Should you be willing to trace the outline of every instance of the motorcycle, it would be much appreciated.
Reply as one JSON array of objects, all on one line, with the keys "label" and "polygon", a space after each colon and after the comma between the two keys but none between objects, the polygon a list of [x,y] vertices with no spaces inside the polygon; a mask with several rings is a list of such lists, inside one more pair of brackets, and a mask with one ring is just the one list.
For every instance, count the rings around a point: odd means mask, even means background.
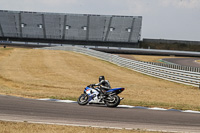
[{"label": "motorcycle", "polygon": [[108,106],[106,107],[117,107],[120,103],[121,100],[123,100],[123,98],[121,98],[117,95],[126,89],[124,88],[116,88],[110,89],[106,91],[107,90],[100,90],[97,86],[95,89],[93,85],[91,85],[87,86],[84,90],[84,93],[79,97],[77,101],[79,105],[83,105],[95,103],[93,104],[103,104]]}]

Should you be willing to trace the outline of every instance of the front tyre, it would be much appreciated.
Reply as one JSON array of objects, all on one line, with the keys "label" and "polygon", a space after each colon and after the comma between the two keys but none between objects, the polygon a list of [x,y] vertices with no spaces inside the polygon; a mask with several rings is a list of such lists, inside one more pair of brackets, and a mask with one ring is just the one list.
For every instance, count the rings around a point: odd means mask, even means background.
[{"label": "front tyre", "polygon": [[89,96],[86,94],[81,94],[81,95],[78,99],[77,101],[79,105],[86,105],[89,101]]},{"label": "front tyre", "polygon": [[117,107],[119,105],[120,101],[120,97],[116,95],[111,95],[113,96],[108,96],[107,101],[106,99],[105,104],[109,107]]}]

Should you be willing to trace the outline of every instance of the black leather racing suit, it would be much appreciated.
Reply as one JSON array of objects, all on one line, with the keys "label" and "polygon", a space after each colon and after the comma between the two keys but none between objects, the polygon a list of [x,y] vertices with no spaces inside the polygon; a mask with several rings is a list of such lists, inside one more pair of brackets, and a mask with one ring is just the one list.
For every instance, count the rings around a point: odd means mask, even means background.
[{"label": "black leather racing suit", "polygon": [[104,92],[108,90],[111,89],[111,88],[110,84],[108,80],[102,80],[98,83],[94,85],[96,86],[100,86],[99,87],[103,93]]}]

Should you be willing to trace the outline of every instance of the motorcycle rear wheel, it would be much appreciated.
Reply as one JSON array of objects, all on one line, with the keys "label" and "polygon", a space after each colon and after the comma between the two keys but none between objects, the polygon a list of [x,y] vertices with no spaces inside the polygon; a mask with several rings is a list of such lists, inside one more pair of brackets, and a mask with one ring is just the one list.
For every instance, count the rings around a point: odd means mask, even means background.
[{"label": "motorcycle rear wheel", "polygon": [[78,99],[77,101],[79,105],[86,105],[89,101],[89,96],[86,94],[81,94],[81,95]]},{"label": "motorcycle rear wheel", "polygon": [[105,104],[109,107],[117,107],[119,105],[120,101],[120,97],[116,95],[111,95],[113,96],[109,96],[107,99],[107,101],[105,101]]}]

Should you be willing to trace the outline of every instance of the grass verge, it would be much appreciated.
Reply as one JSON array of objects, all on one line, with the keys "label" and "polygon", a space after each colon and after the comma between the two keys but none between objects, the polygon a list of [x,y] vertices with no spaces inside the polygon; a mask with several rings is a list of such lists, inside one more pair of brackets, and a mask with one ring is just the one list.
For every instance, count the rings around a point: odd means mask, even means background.
[{"label": "grass verge", "polygon": [[200,105],[199,98],[200,92],[198,88],[193,87],[180,84],[144,75],[122,67],[117,66],[111,63],[88,56],[72,52],[34,49],[13,48],[8,50],[0,50],[0,94],[11,95],[33,98],[48,98],[76,100],[80,95],[85,87],[89,84],[98,82],[98,77],[103,74],[110,82],[112,87],[124,87],[125,91],[120,96],[125,98],[121,103],[136,106],[159,107],[179,109],[200,110]]},{"label": "grass verge", "polygon": [[114,129],[102,128],[84,127],[65,126],[60,125],[40,124],[35,124],[24,122],[8,122],[0,121],[0,132],[3,133],[103,133],[114,133],[112,132],[119,133],[162,133],[160,132],[153,132],[140,130],[136,130]]}]

